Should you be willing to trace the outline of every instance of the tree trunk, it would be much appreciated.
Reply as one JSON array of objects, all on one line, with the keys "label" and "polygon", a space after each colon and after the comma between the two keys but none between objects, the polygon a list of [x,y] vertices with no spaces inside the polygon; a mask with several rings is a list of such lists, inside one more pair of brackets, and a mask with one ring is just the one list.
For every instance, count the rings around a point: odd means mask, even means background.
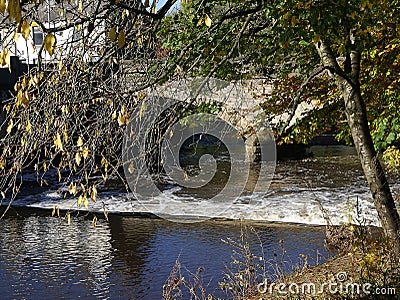
[{"label": "tree trunk", "polygon": [[334,80],[340,90],[344,100],[346,116],[358,155],[367,181],[385,234],[392,248],[393,252],[396,256],[400,257],[400,241],[399,237],[400,229],[400,220],[390,189],[387,179],[374,147],[368,124],[366,108],[360,90],[359,76],[360,62],[360,53],[354,51],[349,56],[351,67],[349,73],[344,73],[337,63],[330,47],[321,42],[317,46],[318,53],[324,66],[330,70],[330,75]]}]

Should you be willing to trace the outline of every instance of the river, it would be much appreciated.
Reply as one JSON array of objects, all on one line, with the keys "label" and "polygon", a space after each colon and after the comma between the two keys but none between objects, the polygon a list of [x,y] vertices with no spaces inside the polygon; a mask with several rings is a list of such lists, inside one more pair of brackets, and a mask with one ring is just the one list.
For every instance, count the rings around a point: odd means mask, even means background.
[{"label": "river", "polygon": [[[218,283],[224,279],[225,264],[229,265],[233,248],[221,240],[229,238],[240,241],[240,223],[225,221],[210,221],[193,224],[180,224],[158,219],[142,219],[127,217],[111,217],[109,223],[100,222],[96,228],[92,227],[89,221],[81,219],[73,221],[70,226],[60,219],[43,216],[29,216],[24,218],[8,217],[0,223],[0,287],[1,299],[161,299],[162,289],[175,262],[179,258],[184,276],[190,278],[185,269],[195,273],[198,267],[203,267],[204,282],[209,285],[207,291],[224,298],[228,298],[223,292],[218,290]],[[317,260],[323,261],[328,256],[323,247],[324,232],[322,228],[290,225],[282,226],[259,224],[252,224],[256,229],[263,244],[266,258],[271,264],[269,272],[274,274],[274,252],[280,256],[282,252],[280,240],[283,240],[283,246],[286,253],[283,260],[278,260],[287,271],[294,269],[296,264],[302,262],[296,257],[300,254],[309,255],[311,263],[315,264]],[[259,254],[258,239],[255,235],[250,235],[249,243],[253,246],[254,252]]]},{"label": "river", "polygon": [[[75,200],[62,197],[62,193],[53,189],[22,195],[15,202],[10,212],[0,223],[0,299],[160,299],[163,287],[175,262],[179,257],[184,274],[188,270],[194,273],[200,266],[209,291],[218,296],[228,298],[217,286],[222,281],[232,259],[233,247],[222,240],[230,238],[239,242],[243,225],[254,227],[258,235],[249,234],[248,240],[257,255],[261,255],[259,244],[262,243],[269,274],[274,275],[277,262],[285,272],[293,270],[298,263],[302,264],[299,254],[308,256],[309,263],[314,264],[325,260],[329,255],[324,248],[324,228],[325,220],[320,207],[324,207],[333,224],[342,224],[348,221],[351,213],[353,222],[363,221],[371,225],[380,225],[354,149],[342,146],[329,147],[313,147],[314,157],[298,161],[278,162],[270,190],[251,203],[244,197],[236,201],[216,220],[182,224],[154,218],[138,218],[132,216],[134,212],[143,210],[138,203],[132,201],[122,192],[110,191],[99,194],[98,202],[90,207],[94,211],[101,211],[103,202],[110,212],[110,222],[100,219],[94,228],[89,218],[84,218],[85,213],[81,212],[78,217],[73,217],[69,226],[64,218],[51,217],[51,209],[56,205],[63,209],[73,208]],[[195,198],[197,194],[178,187],[173,187],[165,191],[164,196],[178,203],[190,197]],[[392,190],[400,191],[398,180],[392,180]],[[358,215],[354,206],[359,206]]]}]

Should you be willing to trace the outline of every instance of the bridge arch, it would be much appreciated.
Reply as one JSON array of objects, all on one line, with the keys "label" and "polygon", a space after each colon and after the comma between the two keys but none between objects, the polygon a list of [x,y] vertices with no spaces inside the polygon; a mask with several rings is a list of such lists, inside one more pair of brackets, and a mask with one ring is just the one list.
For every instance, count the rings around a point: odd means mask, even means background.
[{"label": "bridge arch", "polygon": [[165,83],[161,86],[151,88],[146,91],[147,97],[154,97],[168,99],[175,99],[183,103],[182,107],[198,107],[205,103],[214,103],[218,108],[214,113],[225,122],[234,126],[245,141],[246,153],[246,160],[253,162],[259,160],[262,156],[260,152],[260,139],[269,139],[269,143],[273,138],[273,134],[268,122],[269,117],[265,114],[260,104],[265,100],[256,98],[251,95],[252,86],[253,82],[248,81],[244,86],[242,83],[232,83],[216,79],[200,78],[189,78]]}]

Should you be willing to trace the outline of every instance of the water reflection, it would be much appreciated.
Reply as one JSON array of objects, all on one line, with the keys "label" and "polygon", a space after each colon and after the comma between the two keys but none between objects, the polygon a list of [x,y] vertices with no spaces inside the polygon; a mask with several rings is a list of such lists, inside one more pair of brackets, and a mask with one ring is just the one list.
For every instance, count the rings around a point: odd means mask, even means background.
[{"label": "water reflection", "polygon": [[[168,276],[175,261],[179,257],[184,267],[194,272],[201,265],[204,269],[204,282],[210,282],[209,292],[216,290],[225,270],[225,264],[229,263],[232,249],[220,239],[229,237],[239,241],[241,229],[239,222],[223,221],[211,221],[195,224],[178,224],[158,219],[141,219],[111,216],[110,223],[100,222],[97,228],[93,228],[90,221],[82,219],[73,219],[69,227],[64,220],[44,216],[31,216],[24,218],[10,216],[0,222],[0,293],[2,299],[97,299],[133,298],[138,299],[160,299],[163,285]],[[257,230],[267,256],[272,258],[273,254],[280,251],[279,241],[284,240],[287,261],[292,261],[286,266],[287,270],[294,266],[299,253],[307,254],[315,258],[319,251],[326,257],[323,247],[324,232],[322,228],[286,225],[282,226],[251,223]],[[258,239],[253,235],[249,241],[257,252]]]},{"label": "water reflection", "polygon": [[0,285],[3,300],[8,295],[11,299],[28,297],[32,299],[49,298],[68,298],[82,296],[96,296],[107,297],[110,292],[110,286],[108,282],[108,276],[112,258],[112,250],[110,242],[110,234],[107,224],[100,226],[96,229],[90,227],[83,222],[72,222],[69,227],[56,218],[43,218],[33,216],[25,219],[15,218],[8,218],[0,223],[0,242],[1,246],[0,263],[2,278]]}]

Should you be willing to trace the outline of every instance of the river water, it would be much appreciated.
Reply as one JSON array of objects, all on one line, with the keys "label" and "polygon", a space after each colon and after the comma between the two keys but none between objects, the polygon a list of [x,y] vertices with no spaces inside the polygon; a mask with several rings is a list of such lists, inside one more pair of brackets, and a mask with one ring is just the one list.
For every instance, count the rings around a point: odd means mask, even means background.
[{"label": "river water", "polygon": [[[228,298],[224,293],[218,290],[218,283],[224,279],[225,264],[229,265],[233,248],[221,240],[229,238],[240,241],[240,224],[227,221],[210,221],[194,224],[179,224],[158,219],[142,219],[126,217],[112,217],[109,223],[100,222],[96,228],[92,227],[89,221],[75,220],[69,226],[58,218],[30,216],[22,218],[7,218],[0,223],[0,287],[1,299],[161,299],[162,289],[175,262],[179,258],[185,278],[190,278],[185,269],[195,273],[198,267],[203,267],[204,282],[209,292],[224,298]],[[274,253],[278,254],[277,264],[282,265],[286,271],[292,270],[299,261],[298,254],[310,255],[309,263],[326,260],[327,254],[323,247],[324,230],[318,227],[288,226],[277,226],[262,224],[252,224],[257,230],[264,246],[265,256],[270,263],[268,272],[274,274]],[[250,235],[249,242],[253,247],[255,253],[260,253],[256,235]],[[279,260],[282,252],[280,240],[283,240],[284,260]]]},{"label": "river water", "polygon": [[[324,217],[321,211],[321,206],[325,209],[332,223],[339,224],[347,222],[351,214],[353,222],[364,222],[371,225],[379,225],[369,192],[353,148],[341,146],[329,147],[313,147],[314,157],[299,161],[279,162],[269,191],[250,202],[245,196],[235,201],[218,219],[197,223],[182,224],[154,218],[132,218],[132,212],[145,210],[122,192],[111,191],[99,194],[99,200],[89,208],[93,211],[102,211],[102,204],[106,205],[110,213],[110,221],[100,220],[95,228],[83,212],[73,217],[69,226],[64,218],[50,217],[51,210],[56,204],[62,209],[74,208],[74,199],[65,199],[57,189],[28,193],[15,201],[10,213],[0,223],[0,298],[6,299],[160,299],[163,286],[177,258],[181,262],[183,272],[196,272],[198,267],[202,267],[204,279],[209,291],[220,297],[227,298],[218,288],[218,283],[222,281],[233,252],[232,246],[223,241],[229,238],[240,242],[243,224],[254,227],[258,235],[251,234],[246,238],[257,255],[261,255],[259,244],[262,243],[269,274],[273,277],[277,265],[286,272],[295,268],[296,264],[301,263],[300,254],[308,256],[311,264],[327,259],[328,254],[324,247]],[[166,190],[163,196],[177,203],[203,196],[178,187],[173,187]],[[393,191],[400,191],[399,181],[392,178],[391,184]],[[209,194],[215,187],[211,187],[202,193]]]}]

